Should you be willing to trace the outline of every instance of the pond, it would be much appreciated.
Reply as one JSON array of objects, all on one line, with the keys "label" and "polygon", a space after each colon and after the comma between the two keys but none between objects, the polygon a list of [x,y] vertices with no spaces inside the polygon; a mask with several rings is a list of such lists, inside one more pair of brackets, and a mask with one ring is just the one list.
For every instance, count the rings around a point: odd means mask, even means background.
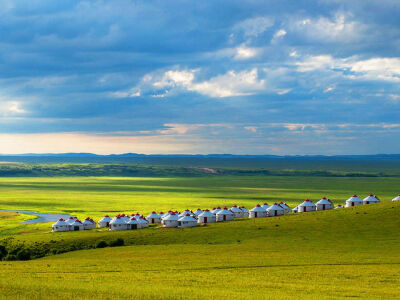
[{"label": "pond", "polygon": [[31,215],[35,216],[38,218],[31,219],[24,222],[22,223],[24,224],[43,223],[50,222],[54,222],[61,218],[66,219],[70,217],[70,215],[64,214],[62,214],[40,213],[35,211],[15,210],[0,210],[0,211],[11,212],[15,212],[15,213]]}]

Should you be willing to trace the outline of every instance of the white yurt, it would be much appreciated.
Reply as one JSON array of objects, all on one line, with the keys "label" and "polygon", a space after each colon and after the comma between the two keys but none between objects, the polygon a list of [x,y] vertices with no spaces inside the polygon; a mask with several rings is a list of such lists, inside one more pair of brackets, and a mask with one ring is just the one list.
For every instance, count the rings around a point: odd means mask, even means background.
[{"label": "white yurt", "polygon": [[107,215],[106,215],[98,222],[99,228],[109,227],[110,221],[111,223],[111,218]]},{"label": "white yurt", "polygon": [[110,224],[110,230],[127,230],[127,223],[122,216],[117,216],[114,221],[114,218]]},{"label": "white yurt", "polygon": [[249,218],[259,218],[266,217],[267,215],[267,211],[258,204],[254,207],[254,208],[250,210],[249,214]]},{"label": "white yurt", "polygon": [[298,212],[309,212],[314,211],[316,210],[316,206],[311,200],[307,199],[304,202],[299,205],[298,206]]},{"label": "white yurt", "polygon": [[381,202],[372,194],[370,194],[370,195],[363,199],[363,204],[375,204]]},{"label": "white yurt", "polygon": [[233,207],[229,210],[233,213],[234,213],[235,218],[242,217],[243,217],[243,212],[240,208],[239,209],[237,205],[233,205]]},{"label": "white yurt", "polygon": [[55,232],[62,232],[69,231],[69,226],[67,222],[64,219],[60,218],[56,223],[52,224],[52,231]]},{"label": "white yurt", "polygon": [[163,213],[165,212],[160,212],[159,214],[161,220],[165,214]]},{"label": "white yurt", "polygon": [[130,218],[128,215],[122,214],[121,217],[125,222],[127,222],[131,219]]},{"label": "white yurt", "polygon": [[344,207],[344,206],[340,204],[336,206],[335,209],[345,208]]},{"label": "white yurt", "polygon": [[225,208],[218,212],[216,215],[217,222],[231,221],[234,220],[235,216],[234,213],[227,209],[227,207],[225,207]]},{"label": "white yurt", "polygon": [[267,216],[272,217],[277,216],[284,215],[285,212],[283,208],[276,203],[275,203],[267,209]]},{"label": "white yurt", "polygon": [[284,210],[285,215],[287,213],[293,212],[292,211],[288,205],[286,203],[280,202],[278,205],[282,207]]},{"label": "white yurt", "polygon": [[316,208],[318,211],[323,210],[333,209],[334,207],[333,203],[328,199],[326,197],[322,197],[316,204]]},{"label": "white yurt", "polygon": [[90,218],[88,217],[82,222],[83,228],[84,230],[88,230],[93,229],[93,224]]},{"label": "white yurt", "polygon": [[267,204],[269,203],[264,203],[261,207],[266,210],[271,206]]},{"label": "white yurt", "polygon": [[298,211],[298,206],[297,206],[293,208],[292,211],[293,213],[297,213]]},{"label": "white yurt", "polygon": [[241,209],[243,213],[242,214],[243,217],[249,217],[249,211],[243,206],[241,206],[240,209]]},{"label": "white yurt", "polygon": [[217,208],[215,207],[211,209],[210,212],[214,214],[215,214],[215,212]]},{"label": "white yurt", "polygon": [[198,223],[215,223],[217,217],[207,209],[206,208],[198,217]]},{"label": "white yurt", "polygon": [[346,201],[346,207],[351,207],[359,205],[362,205],[363,203],[363,202],[356,194],[354,195],[348,199]]},{"label": "white yurt", "polygon": [[392,199],[392,201],[400,201],[400,193],[398,196]]},{"label": "white yurt", "polygon": [[127,222],[127,229],[130,230],[140,229],[141,227],[139,223],[136,219],[137,218],[133,217]]},{"label": "white yurt", "polygon": [[161,218],[161,220],[169,216],[172,212],[173,211],[168,211],[168,212],[164,214]]},{"label": "white yurt", "polygon": [[190,213],[188,213],[184,216],[179,218],[178,221],[178,227],[183,228],[189,227],[193,227],[197,226],[197,220],[190,215]]},{"label": "white yurt", "polygon": [[170,212],[168,216],[164,217],[161,222],[164,228],[165,227],[176,227],[178,226],[178,222],[179,216],[174,213],[176,212]]},{"label": "white yurt", "polygon": [[204,211],[199,208],[195,211],[194,210],[194,215],[197,217]]},{"label": "white yurt", "polygon": [[146,220],[150,223],[152,224],[157,223],[161,223],[161,218],[159,214],[157,214],[154,210],[151,214],[146,217]]},{"label": "white yurt", "polygon": [[84,228],[82,223],[79,219],[75,219],[73,223],[71,224],[69,224],[69,230],[72,231],[76,231],[83,230]]}]

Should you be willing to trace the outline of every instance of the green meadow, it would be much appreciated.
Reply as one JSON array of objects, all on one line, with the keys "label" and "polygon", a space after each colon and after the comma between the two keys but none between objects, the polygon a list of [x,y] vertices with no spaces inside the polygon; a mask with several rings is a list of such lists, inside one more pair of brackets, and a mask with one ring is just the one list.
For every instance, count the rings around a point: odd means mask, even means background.
[{"label": "green meadow", "polygon": [[[78,232],[51,233],[51,224],[21,224],[26,220],[33,217],[14,213],[0,212],[0,244],[9,247],[22,247],[43,253],[44,257],[26,261],[0,261],[0,299],[49,299],[69,297],[115,299],[127,298],[146,299],[211,299],[223,297],[234,299],[343,299],[347,298],[376,299],[395,299],[400,297],[400,203],[389,201],[399,193],[400,177],[329,177],[307,176],[201,176],[201,177],[6,177],[0,179],[0,209],[25,210],[76,215],[81,218],[91,216],[97,220],[105,214],[140,212],[146,214],[154,210],[211,208],[218,205],[223,206],[238,204],[251,208],[258,203],[284,201],[293,207],[307,198],[315,200],[327,195],[335,204],[342,203],[355,192],[361,197],[374,192],[383,202],[379,204],[328,211],[286,215],[281,217],[257,219],[239,219],[233,222],[212,224],[186,229],[168,229],[157,226],[135,231],[112,232],[102,229]],[[123,239],[125,246],[117,247],[95,248],[101,240],[110,245],[115,239]]]}]

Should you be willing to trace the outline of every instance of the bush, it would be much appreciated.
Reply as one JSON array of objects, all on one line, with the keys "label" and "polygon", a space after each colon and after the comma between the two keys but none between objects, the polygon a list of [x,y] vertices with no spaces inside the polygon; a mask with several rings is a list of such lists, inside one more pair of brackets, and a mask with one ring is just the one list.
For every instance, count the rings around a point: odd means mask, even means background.
[{"label": "bush", "polygon": [[8,253],[5,246],[1,245],[0,246],[0,262]]},{"label": "bush", "polygon": [[95,248],[104,248],[108,246],[108,243],[105,241],[104,240],[97,242],[97,244],[95,246]]},{"label": "bush", "polygon": [[13,254],[7,254],[7,255],[4,259],[4,260],[9,261],[13,261],[17,260],[17,256]]},{"label": "bush", "polygon": [[121,238],[119,238],[114,241],[110,242],[110,247],[123,246],[124,244],[124,240]]},{"label": "bush", "polygon": [[31,258],[31,254],[29,250],[25,249],[21,249],[20,252],[19,250],[16,256],[18,260],[30,260]]}]

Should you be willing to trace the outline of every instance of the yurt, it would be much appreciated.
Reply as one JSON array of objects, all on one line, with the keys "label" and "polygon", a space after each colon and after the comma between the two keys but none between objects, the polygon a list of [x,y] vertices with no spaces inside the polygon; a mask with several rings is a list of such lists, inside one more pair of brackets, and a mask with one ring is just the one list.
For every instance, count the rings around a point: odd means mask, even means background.
[{"label": "yurt", "polygon": [[210,212],[214,214],[215,214],[215,212],[217,208],[215,207],[211,209]]},{"label": "yurt", "polygon": [[269,203],[264,203],[261,207],[266,210],[270,207],[268,204]]},{"label": "yurt", "polygon": [[392,201],[400,201],[400,193],[398,196],[392,199]]},{"label": "yurt", "polygon": [[52,231],[55,232],[62,232],[69,231],[69,226],[67,222],[64,219],[60,218],[56,223],[52,224]]},{"label": "yurt", "polygon": [[121,216],[117,216],[115,220],[113,220],[110,224],[110,230],[126,230],[128,229],[127,224],[128,223],[124,220],[125,218]]},{"label": "yurt", "polygon": [[177,227],[178,225],[178,219],[179,219],[178,215],[175,214],[175,212],[170,212],[168,216],[164,217],[161,222],[164,228],[165,227]]},{"label": "yurt", "polygon": [[372,194],[370,194],[370,195],[363,199],[363,204],[375,204],[381,202]]},{"label": "yurt", "polygon": [[243,212],[240,208],[239,209],[237,205],[233,205],[233,206],[230,210],[234,215],[235,218],[242,217],[243,217]]},{"label": "yurt", "polygon": [[172,212],[173,211],[168,211],[168,212],[164,214],[161,218],[161,220],[169,216]]},{"label": "yurt", "polygon": [[69,230],[72,231],[76,231],[83,230],[84,228],[82,223],[79,219],[75,219],[73,223],[71,224],[69,224]]},{"label": "yurt", "polygon": [[160,212],[159,214],[161,220],[165,214],[163,213],[165,212]]},{"label": "yurt", "polygon": [[323,210],[333,209],[334,207],[333,203],[328,199],[326,197],[322,197],[316,204],[316,208],[318,211]]},{"label": "yurt", "polygon": [[151,214],[146,217],[146,220],[150,223],[152,224],[157,223],[161,223],[161,218],[159,214],[157,214],[154,210]]},{"label": "yurt", "polygon": [[279,207],[278,203],[275,203],[267,209],[267,216],[272,217],[277,216],[284,215],[284,210],[280,205]]},{"label": "yurt", "polygon": [[91,217],[90,220],[92,224],[92,225],[91,229],[95,229],[96,227],[96,223]]},{"label": "yurt", "polygon": [[359,205],[362,205],[363,203],[363,201],[356,195],[354,195],[347,200],[346,201],[346,207],[351,207]]},{"label": "yurt", "polygon": [[199,208],[195,211],[194,210],[194,215],[197,217],[204,211]]},{"label": "yurt", "polygon": [[193,227],[197,226],[197,220],[190,215],[190,213],[187,213],[186,215],[178,219],[178,227],[183,228],[189,227]]},{"label": "yurt", "polygon": [[83,228],[84,230],[88,230],[93,229],[93,224],[90,218],[88,217],[82,222]]},{"label": "yurt", "polygon": [[227,207],[225,207],[225,208],[218,212],[216,215],[217,222],[231,221],[234,220],[234,213],[227,209]]},{"label": "yurt", "polygon": [[240,209],[241,209],[243,213],[242,216],[245,217],[249,217],[249,211],[243,206],[241,206]]},{"label": "yurt", "polygon": [[136,219],[137,218],[133,217],[127,222],[127,229],[130,230],[140,229],[141,227],[139,223]]},{"label": "yurt", "polygon": [[99,228],[109,227],[110,225],[111,219],[109,215],[105,215],[99,222]]},{"label": "yurt", "polygon": [[284,210],[285,215],[287,213],[293,212],[292,211],[288,205],[286,203],[280,202],[278,205],[282,207]]},{"label": "yurt", "polygon": [[298,206],[297,206],[293,208],[292,211],[293,213],[297,213],[298,211]]},{"label": "yurt", "polygon": [[254,208],[250,210],[249,214],[249,218],[259,218],[266,217],[267,215],[267,211],[258,204],[254,207]]},{"label": "yurt", "polygon": [[304,202],[299,205],[298,206],[298,212],[309,212],[314,211],[316,210],[316,206],[311,200],[307,199]]},{"label": "yurt", "polygon": [[215,223],[217,217],[207,209],[206,208],[198,217],[197,223]]},{"label": "yurt", "polygon": [[344,206],[340,204],[336,206],[335,209],[345,208],[344,207]]}]

